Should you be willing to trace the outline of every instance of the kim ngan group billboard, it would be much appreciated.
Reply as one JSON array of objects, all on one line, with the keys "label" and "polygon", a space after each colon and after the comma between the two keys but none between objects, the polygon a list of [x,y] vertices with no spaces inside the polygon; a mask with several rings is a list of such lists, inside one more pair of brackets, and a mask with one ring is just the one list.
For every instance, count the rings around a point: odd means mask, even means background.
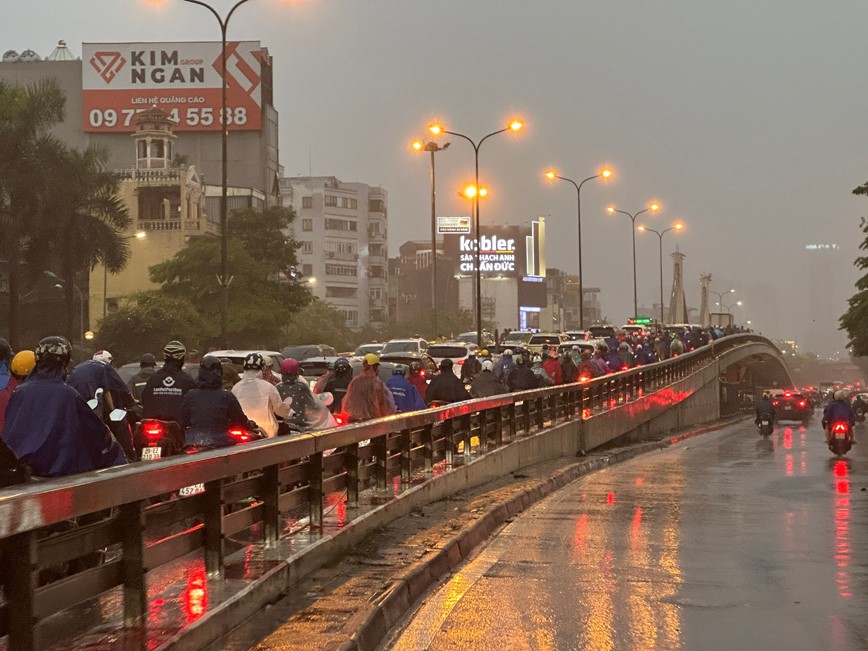
[{"label": "kim ngan group billboard", "polygon": [[83,72],[82,105],[83,131],[109,133],[132,132],[135,126],[133,120],[136,112],[156,106],[168,112],[176,123],[176,131],[219,131],[224,121],[229,130],[261,130],[261,50],[259,41],[226,42],[226,62],[227,110],[221,117],[223,83],[221,42],[131,43],[84,43],[82,54]]}]

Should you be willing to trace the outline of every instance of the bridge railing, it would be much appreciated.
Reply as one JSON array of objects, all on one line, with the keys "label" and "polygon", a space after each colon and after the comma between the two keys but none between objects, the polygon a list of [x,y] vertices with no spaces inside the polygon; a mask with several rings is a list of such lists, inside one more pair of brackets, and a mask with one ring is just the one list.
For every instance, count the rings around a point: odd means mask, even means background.
[{"label": "bridge railing", "polygon": [[[147,615],[147,573],[194,552],[201,552],[210,578],[223,578],[228,538],[244,530],[259,531],[266,548],[276,548],[283,518],[308,516],[310,529],[322,530],[325,496],[344,491],[349,508],[359,505],[359,492],[367,488],[385,491],[395,477],[407,485],[415,472],[433,473],[436,463],[457,464],[473,451],[482,453],[564,421],[585,418],[661,389],[705,366],[726,349],[765,339],[748,334],[724,338],[676,358],[579,383],[520,392],[399,415],[288,439],[280,438],[204,453],[130,465],[0,491],[0,568],[4,601],[0,606],[0,635],[8,635],[11,650],[34,649],[37,622],[122,585],[125,624],[132,624]],[[40,578],[57,566],[68,567],[107,547],[113,549],[112,559],[41,585]],[[180,490],[198,484],[202,492],[181,498]],[[59,533],[57,527],[74,520],[79,525]]]}]

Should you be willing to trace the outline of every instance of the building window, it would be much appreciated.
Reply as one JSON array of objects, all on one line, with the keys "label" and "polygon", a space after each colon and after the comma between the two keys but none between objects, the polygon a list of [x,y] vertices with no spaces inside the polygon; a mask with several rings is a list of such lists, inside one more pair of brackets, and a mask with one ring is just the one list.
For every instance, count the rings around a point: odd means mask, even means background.
[{"label": "building window", "polygon": [[376,212],[385,213],[385,203],[383,199],[369,199],[369,212]]},{"label": "building window", "polygon": [[311,196],[304,196],[306,197],[302,197],[302,208],[312,208],[313,206],[313,197]]},{"label": "building window", "polygon": [[327,275],[348,276],[357,277],[357,269],[355,266],[334,264],[325,264],[325,272]]},{"label": "building window", "polygon": [[313,275],[313,273],[312,264],[303,264],[302,267],[302,272],[303,276],[309,277]]},{"label": "building window", "polygon": [[357,199],[353,198],[345,197],[340,197],[340,207],[348,209],[357,209],[358,204]]},{"label": "building window", "polygon": [[302,241],[300,244],[300,249],[302,253],[307,254],[312,254],[313,250],[313,242],[307,241]]},{"label": "building window", "polygon": [[303,219],[302,222],[302,230],[305,231],[313,231],[313,220],[311,219]]},{"label": "building window", "polygon": [[350,310],[338,309],[337,311],[342,315],[346,322],[351,323],[358,323],[358,310]]},{"label": "building window", "polygon": [[374,278],[385,278],[385,272],[383,266],[371,266],[369,269],[369,277]]},{"label": "building window", "polygon": [[342,231],[350,231],[354,232],[357,231],[357,223],[353,221],[341,219],[329,218],[325,218],[325,230]]},{"label": "building window", "polygon": [[342,287],[326,286],[326,298],[336,298],[353,299],[357,297],[357,289],[354,287]]},{"label": "building window", "polygon": [[325,195],[324,202],[325,206],[332,207],[337,207],[337,197],[333,195]]},{"label": "building window", "polygon": [[378,287],[374,288],[370,288],[370,297],[375,300],[379,300],[382,299],[382,288]]},{"label": "building window", "polygon": [[385,257],[385,249],[384,245],[380,244],[370,244],[370,255],[377,257]]},{"label": "building window", "polygon": [[336,253],[352,255],[356,253],[356,246],[354,242],[340,241],[327,241],[323,249],[327,252],[334,252]]}]

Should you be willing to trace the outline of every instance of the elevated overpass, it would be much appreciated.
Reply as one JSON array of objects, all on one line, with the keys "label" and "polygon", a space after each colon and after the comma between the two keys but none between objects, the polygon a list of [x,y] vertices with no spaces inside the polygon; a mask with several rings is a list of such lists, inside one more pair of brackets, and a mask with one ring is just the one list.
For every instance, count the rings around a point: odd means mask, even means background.
[{"label": "elevated overpass", "polygon": [[[763,386],[788,386],[793,382],[777,347],[764,337],[747,334],[727,337],[678,358],[573,385],[559,386],[471,401],[285,440],[277,439],[197,455],[138,464],[0,491],[0,563],[4,601],[0,607],[0,631],[9,649],[72,648],[91,644],[94,634],[149,648],[198,648],[213,641],[269,603],[300,578],[340,555],[379,527],[419,506],[544,460],[580,454],[620,438],[711,422],[739,410],[738,394]],[[75,560],[108,549],[106,560],[92,568]],[[178,490],[201,483],[203,492],[178,498]],[[60,568],[64,578],[45,583],[45,571]],[[77,527],[63,527],[74,519]]]}]

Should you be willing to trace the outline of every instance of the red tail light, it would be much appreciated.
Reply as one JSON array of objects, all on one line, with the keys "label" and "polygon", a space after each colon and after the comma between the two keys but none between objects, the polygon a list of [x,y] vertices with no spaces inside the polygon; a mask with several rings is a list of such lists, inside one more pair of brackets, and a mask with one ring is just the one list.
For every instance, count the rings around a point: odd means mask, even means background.
[{"label": "red tail light", "polygon": [[463,365],[466,360],[465,359],[461,359],[457,361],[457,365],[459,365],[459,366]]},{"label": "red tail light", "polygon": [[788,398],[792,397],[792,393],[790,392],[785,392],[784,396],[787,398]]},{"label": "red tail light", "polygon": [[334,414],[334,418],[337,425],[340,426],[346,424],[346,419],[344,415],[342,414]]},{"label": "red tail light", "polygon": [[773,406],[778,406],[779,404],[780,403],[776,400],[772,402]]},{"label": "red tail light", "polygon": [[807,402],[805,400],[801,400],[798,402],[798,406],[802,408],[806,407],[807,406]]},{"label": "red tail light", "polygon": [[833,426],[833,432],[838,433],[846,433],[847,429],[846,423],[840,422],[839,423],[835,423]]},{"label": "red tail light", "polygon": [[585,375],[581,376],[580,375],[579,382],[580,382],[584,383],[589,381],[591,379],[587,376],[583,376]]},{"label": "red tail light", "polygon": [[165,431],[162,422],[146,420],[142,422],[142,430],[150,448],[151,447],[156,446],[159,441],[164,435]]},{"label": "red tail light", "polygon": [[240,428],[231,428],[228,432],[229,436],[233,438],[237,443],[243,443],[247,442],[251,440],[251,436],[249,432],[244,429]]}]

